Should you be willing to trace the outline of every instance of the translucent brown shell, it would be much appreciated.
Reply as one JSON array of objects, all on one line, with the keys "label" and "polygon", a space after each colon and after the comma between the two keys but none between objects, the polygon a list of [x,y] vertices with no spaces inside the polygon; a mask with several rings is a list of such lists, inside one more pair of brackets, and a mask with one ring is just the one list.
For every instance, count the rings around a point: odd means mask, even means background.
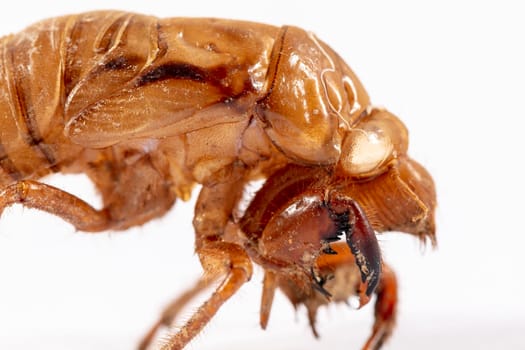
[{"label": "translucent brown shell", "polygon": [[[378,349],[392,332],[396,314],[397,288],[394,274],[383,260],[375,234],[385,231],[402,231],[435,243],[434,212],[436,201],[432,178],[423,167],[408,157],[408,133],[403,123],[390,112],[372,107],[364,87],[346,63],[326,44],[307,31],[291,26],[278,27],[248,22],[214,19],[172,18],[164,19],[116,11],[101,11],[48,19],[0,40],[0,214],[6,206],[17,203],[57,215],[81,231],[97,232],[126,229],[164,215],[178,198],[188,200],[196,183],[202,185],[194,215],[196,246],[206,276],[170,305],[139,346],[144,349],[151,344],[159,328],[169,326],[183,305],[215,278],[224,280],[178,333],[171,335],[162,349],[182,349],[252,275],[252,262],[261,265],[265,272],[260,325],[267,327],[275,289],[281,289],[294,305],[304,304],[315,336],[315,314],[321,305],[357,297],[361,306],[376,295],[376,323],[363,349]],[[86,173],[102,195],[103,207],[96,209],[69,193],[38,181],[50,172]],[[246,198],[244,188],[255,179],[266,182],[252,198]]]}]

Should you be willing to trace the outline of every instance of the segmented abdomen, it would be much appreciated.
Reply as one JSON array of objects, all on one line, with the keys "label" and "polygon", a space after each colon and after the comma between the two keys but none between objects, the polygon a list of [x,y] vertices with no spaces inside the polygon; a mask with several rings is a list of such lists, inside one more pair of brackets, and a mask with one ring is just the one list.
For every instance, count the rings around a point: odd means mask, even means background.
[{"label": "segmented abdomen", "polygon": [[[133,122],[144,121],[145,113],[171,114],[170,119],[185,119],[191,114],[185,110],[197,110],[247,94],[258,95],[264,88],[269,57],[278,28],[250,23],[208,19],[163,19],[121,12],[103,11],[50,19],[38,23],[17,34],[0,39],[0,186],[24,178],[34,178],[59,169],[64,163],[78,155],[83,148],[97,143],[92,137],[84,139],[77,134],[74,145],[70,140],[71,133],[76,133],[83,124],[77,122],[75,131],[64,127],[78,115],[88,116],[100,105],[100,101],[115,101],[123,96],[125,101],[137,100],[144,97],[144,86],[162,84],[166,81],[181,81],[174,89],[155,88],[155,94],[148,104],[139,103],[130,107],[137,119],[129,118],[129,111],[117,110],[98,121],[96,127],[100,129],[100,137],[108,135],[108,129],[118,125],[129,134],[118,139],[119,129],[115,128],[115,142],[122,142],[133,133]],[[188,123],[182,133],[205,126]],[[153,130],[163,121],[149,116]],[[97,139],[97,130],[91,127],[87,131]]]},{"label": "segmented abdomen", "polygon": [[17,35],[2,38],[0,46],[0,182],[4,184],[39,173],[43,173],[45,168],[50,168],[56,165],[58,160],[54,146],[45,142],[54,136],[52,128],[63,122],[54,116],[61,114],[61,88],[59,82],[61,78],[60,50],[46,49],[45,59],[40,58],[42,47],[53,47],[55,43],[55,32],[37,33],[33,30],[28,30]]}]

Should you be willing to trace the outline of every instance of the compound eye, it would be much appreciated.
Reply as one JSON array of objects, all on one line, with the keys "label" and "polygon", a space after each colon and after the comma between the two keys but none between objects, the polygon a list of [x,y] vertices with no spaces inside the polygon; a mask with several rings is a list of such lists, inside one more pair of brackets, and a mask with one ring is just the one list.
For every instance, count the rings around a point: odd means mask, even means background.
[{"label": "compound eye", "polygon": [[387,111],[377,110],[373,110],[371,114],[362,121],[353,129],[349,131],[344,140],[342,146],[341,165],[348,174],[359,177],[370,176],[376,175],[382,173],[390,163],[406,152],[408,145],[408,133],[402,122],[396,117]]},{"label": "compound eye", "polygon": [[341,160],[342,167],[350,174],[355,175],[364,175],[373,173],[377,170],[389,159],[393,149],[392,144],[388,138],[379,130],[372,130],[354,129],[348,135],[343,144],[343,156]]}]

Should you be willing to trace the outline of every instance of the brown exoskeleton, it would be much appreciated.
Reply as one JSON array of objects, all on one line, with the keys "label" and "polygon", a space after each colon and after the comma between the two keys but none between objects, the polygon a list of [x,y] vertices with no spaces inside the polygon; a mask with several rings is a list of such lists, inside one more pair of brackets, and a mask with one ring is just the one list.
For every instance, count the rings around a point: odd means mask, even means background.
[{"label": "brown exoskeleton", "polygon": [[[355,295],[363,306],[376,293],[374,328],[363,349],[378,349],[391,333],[395,319],[397,294],[395,275],[382,260],[375,232],[398,230],[435,242],[433,213],[436,203],[433,182],[426,170],[407,156],[408,133],[401,121],[387,111],[371,107],[368,96],[357,77],[336,53],[312,34],[295,27],[277,27],[246,22],[210,19],[160,19],[135,14],[105,11],[62,17],[39,22],[21,33],[1,38],[0,85],[0,214],[6,206],[17,203],[58,215],[80,231],[95,232],[126,229],[160,216],[172,207],[177,197],[187,201],[195,183],[202,184],[194,215],[196,250],[207,276],[168,307],[140,345],[143,350],[151,344],[159,327],[170,326],[179,309],[211,280],[226,276],[220,285],[179,331],[164,344],[162,349],[182,349],[252,275],[252,260],[265,270],[260,324],[266,328],[276,287],[282,290],[294,305],[305,304],[314,334],[316,309],[332,301],[344,301]],[[103,197],[103,209],[95,209],[77,197],[37,180],[52,172],[83,172],[90,177]],[[245,210],[241,210],[245,185],[257,179],[267,179]]]}]

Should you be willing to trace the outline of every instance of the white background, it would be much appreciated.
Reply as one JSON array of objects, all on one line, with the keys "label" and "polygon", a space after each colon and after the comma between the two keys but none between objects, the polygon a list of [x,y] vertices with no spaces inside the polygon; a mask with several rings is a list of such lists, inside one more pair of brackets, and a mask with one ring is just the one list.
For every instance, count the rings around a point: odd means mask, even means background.
[{"label": "white background", "polygon": [[[32,3],[20,0],[4,4],[0,13],[0,34],[8,34],[42,18],[90,9],[115,8],[163,16],[203,16],[226,17],[278,24],[293,24],[313,31],[343,56],[362,80],[375,103],[389,108],[403,119],[411,132],[410,154],[426,166],[435,177],[439,198],[437,251],[423,250],[411,236],[390,234],[380,237],[385,259],[395,267],[400,281],[400,312],[397,331],[385,349],[525,349],[525,312],[523,272],[524,229],[523,142],[525,61],[524,46],[525,23],[519,2],[435,2],[434,6],[419,2],[378,2],[306,1],[165,1],[43,1]],[[72,227],[58,219],[16,206],[6,210],[0,221],[0,349],[131,349],[164,305],[202,272],[193,251],[192,204],[177,203],[175,210],[161,219],[125,233],[91,235],[75,233]],[[257,327],[261,277],[259,272],[219,313],[201,335],[191,344],[190,349],[264,349],[287,350],[312,349],[358,349],[368,334],[372,319],[371,306],[356,312],[341,304],[321,311],[319,322],[321,340],[312,339],[303,310],[295,312],[281,294],[277,298],[267,332]],[[84,178],[54,178],[49,181],[98,204],[94,191]]]}]

